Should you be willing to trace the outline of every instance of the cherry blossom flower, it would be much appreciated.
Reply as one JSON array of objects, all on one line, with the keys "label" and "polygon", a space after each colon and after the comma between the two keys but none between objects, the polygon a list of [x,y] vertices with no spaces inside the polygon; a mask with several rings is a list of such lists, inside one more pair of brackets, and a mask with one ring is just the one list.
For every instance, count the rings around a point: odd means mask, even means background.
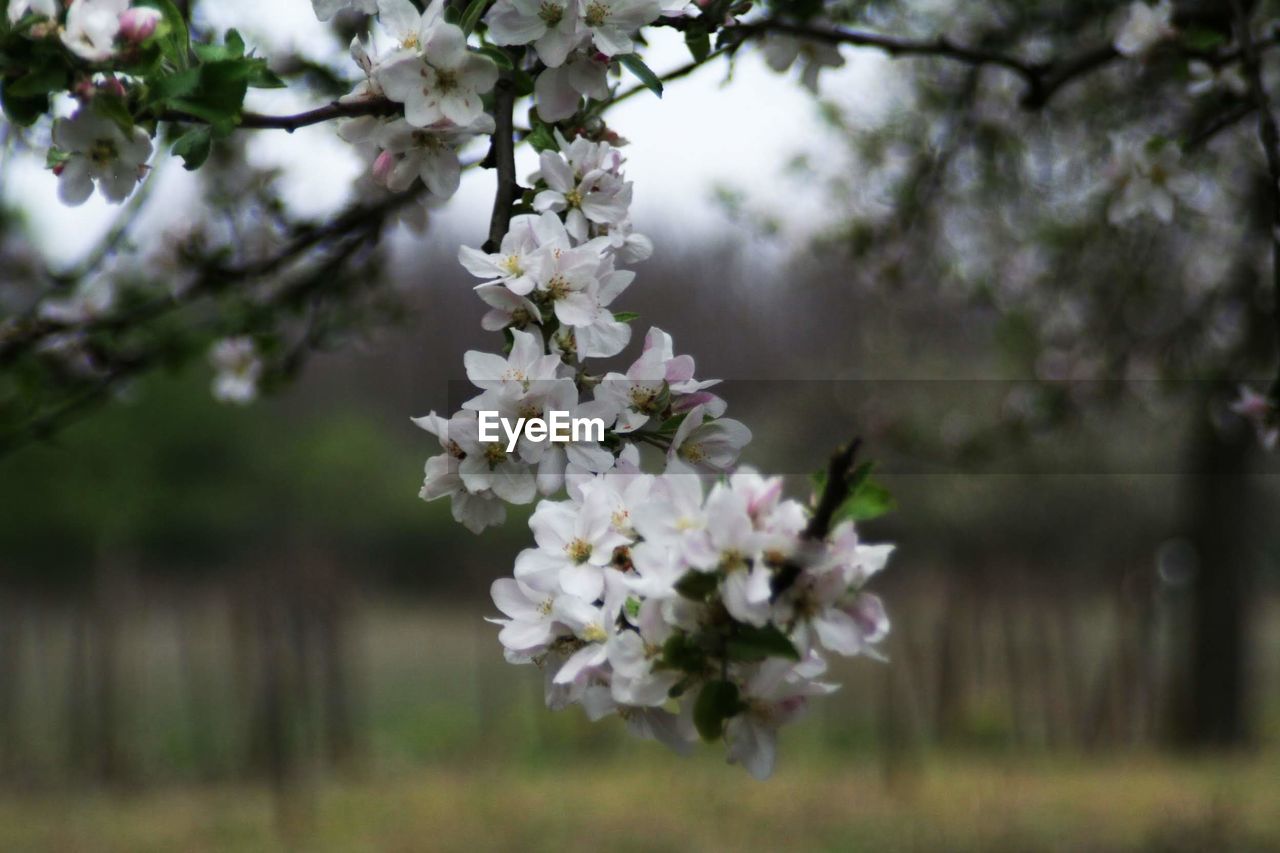
[{"label": "cherry blossom flower", "polygon": [[1170,0],[1160,0],[1155,6],[1139,0],[1129,5],[1125,18],[1116,35],[1113,44],[1117,52],[1127,57],[1137,59],[1144,58],[1161,43],[1175,36],[1177,32],[1172,23],[1173,6]]},{"label": "cherry blossom flower", "polygon": [[803,713],[810,697],[830,694],[837,688],[833,685],[813,680],[825,671],[825,664],[819,657],[813,656],[798,664],[778,659],[771,659],[761,663],[746,681],[742,697],[747,709],[727,721],[725,734],[730,762],[740,764],[757,779],[766,779],[771,776],[776,762],[777,730]]},{"label": "cherry blossom flower", "polygon": [[745,425],[736,420],[726,418],[706,419],[706,406],[697,406],[689,412],[678,428],[672,439],[667,458],[672,462],[679,460],[699,470],[711,473],[725,473],[735,464],[742,448],[751,441],[751,432]]},{"label": "cherry blossom flower", "polygon": [[771,33],[763,40],[762,51],[766,63],[773,71],[784,73],[798,61],[801,69],[800,78],[802,85],[814,94],[818,94],[818,76],[823,69],[844,67],[845,61],[836,45],[809,39],[803,39],[783,34]]},{"label": "cherry blossom flower", "polygon": [[59,180],[58,195],[64,203],[74,206],[84,203],[93,192],[95,183],[103,196],[112,203],[121,203],[129,196],[144,174],[152,149],[151,139],[139,126],[126,133],[113,121],[103,117],[89,109],[81,109],[73,117],[58,119],[54,122],[52,136],[55,148],[67,157],[54,168]]},{"label": "cherry blossom flower", "polygon": [[531,43],[543,64],[549,68],[558,67],[564,63],[568,55],[586,36],[578,29],[577,0],[499,0],[490,9],[485,18],[490,39],[497,45],[522,45]]},{"label": "cherry blossom flower", "polygon": [[1227,64],[1216,67],[1202,60],[1192,60],[1187,64],[1190,81],[1187,85],[1187,93],[1195,97],[1215,92],[1221,92],[1240,97],[1247,95],[1248,85],[1238,64]]},{"label": "cherry blossom flower", "polygon": [[370,15],[378,11],[378,5],[377,0],[312,0],[313,9],[318,20],[327,21],[340,12],[347,10]]},{"label": "cherry blossom flower", "polygon": [[101,62],[110,58],[115,52],[115,41],[121,26],[121,17],[129,8],[130,0],[75,0],[68,8],[65,26],[61,34],[62,41],[68,49],[90,62]]},{"label": "cherry blossom flower", "polygon": [[[588,240],[590,223],[606,227],[621,223],[626,216],[631,200],[631,185],[604,169],[596,168],[586,171],[575,170],[562,154],[545,150],[540,156],[539,177],[548,187],[536,195],[533,202],[534,210],[551,211],[564,215],[567,230],[574,239],[579,241]],[[598,143],[599,146],[607,148],[607,143]]]},{"label": "cherry blossom flower", "polygon": [[1187,202],[1195,195],[1199,185],[1196,176],[1182,168],[1180,150],[1175,144],[1156,139],[1140,145],[1136,141],[1118,138],[1114,140],[1118,190],[1107,211],[1108,221],[1113,225],[1119,225],[1148,213],[1164,225],[1172,222],[1177,201]]},{"label": "cherry blossom flower", "polygon": [[569,118],[577,111],[583,97],[602,100],[609,96],[608,72],[609,64],[608,58],[593,51],[576,51],[563,62],[547,68],[535,80],[535,95],[539,117],[548,122],[557,122]]},{"label": "cherry blossom flower", "polygon": [[1260,444],[1269,452],[1275,451],[1280,444],[1280,416],[1272,399],[1265,394],[1261,394],[1246,386],[1241,386],[1238,391],[1239,395],[1230,408],[1232,412],[1249,422],[1256,430]]},{"label": "cherry blossom flower", "polygon": [[247,337],[234,337],[220,340],[214,344],[208,357],[216,372],[212,387],[213,396],[218,401],[245,405],[256,399],[263,366],[254,341]]},{"label": "cherry blossom flower", "polygon": [[657,0],[581,0],[581,23],[589,32],[596,48],[603,54],[610,57],[634,52],[634,43],[631,36],[639,28],[654,21],[662,13],[662,4]]},{"label": "cherry blossom flower", "polygon": [[444,120],[459,126],[468,126],[480,119],[483,109],[480,95],[492,89],[498,77],[497,67],[491,59],[467,50],[466,37],[460,28],[443,20],[440,2],[432,3],[421,16],[408,0],[379,0],[380,20],[399,35],[401,48],[382,62],[375,71],[375,78],[387,97],[405,105],[405,119],[413,126],[424,128]]},{"label": "cherry blossom flower", "polygon": [[59,8],[58,0],[10,0],[7,11],[9,21],[15,24],[29,13],[37,15],[45,18],[54,19],[58,16]]}]

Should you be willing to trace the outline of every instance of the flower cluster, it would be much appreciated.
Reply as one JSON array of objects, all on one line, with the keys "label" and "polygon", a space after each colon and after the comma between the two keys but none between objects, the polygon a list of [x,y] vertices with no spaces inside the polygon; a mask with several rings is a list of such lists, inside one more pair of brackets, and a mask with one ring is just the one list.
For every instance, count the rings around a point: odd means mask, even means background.
[{"label": "flower cluster", "polygon": [[[377,0],[376,9],[380,26],[392,44],[381,56],[371,56],[359,40],[352,42],[352,56],[366,77],[343,101],[348,104],[382,96],[403,105],[403,117],[364,116],[346,121],[338,132],[348,142],[368,146],[373,153],[372,180],[394,192],[407,191],[419,178],[434,197],[447,200],[458,189],[461,167],[457,151],[471,139],[494,131],[493,118],[484,112],[481,97],[495,86],[499,71],[491,58],[469,50],[463,29],[443,19],[443,3],[431,3],[422,13],[408,0]],[[316,3],[317,15],[333,14],[335,4]],[[360,2],[357,8],[366,12],[368,3]]]},{"label": "flower cluster", "polygon": [[[479,392],[448,420],[433,413],[414,421],[440,441],[441,452],[427,460],[421,498],[451,498],[454,517],[475,532],[505,519],[505,505],[538,502],[530,521],[536,545],[517,556],[512,576],[493,583],[492,596],[502,614],[500,640],[511,663],[535,663],[546,671],[548,706],[582,705],[591,720],[617,711],[632,732],[684,752],[697,737],[726,740],[729,758],[762,779],[773,771],[777,729],[802,711],[808,698],[836,689],[824,681],[825,653],[870,654],[889,626],[882,606],[862,585],[886,563],[891,547],[863,545],[849,520],[826,536],[810,531],[807,507],[782,497],[782,481],[734,467],[751,431],[725,415],[726,403],[711,390],[718,381],[697,379],[693,358],[677,354],[671,335],[653,327],[626,371],[593,371],[590,360],[618,355],[630,342],[629,316],[613,313],[612,304],[635,276],[617,265],[646,258],[653,247],[629,227],[630,184],[622,174],[622,154],[607,142],[557,136],[558,150],[542,152],[530,202],[534,212],[515,216],[496,253],[462,247],[459,260],[481,281],[475,290],[490,307],[482,325],[505,334],[511,344],[504,354],[471,351],[465,355],[466,376]],[[528,433],[484,441],[478,412],[496,412],[505,419],[544,418],[553,411],[600,419],[606,430],[558,444],[532,440]],[[643,473],[641,448],[658,459],[660,474]]]},{"label": "flower cluster", "polygon": [[823,650],[843,655],[870,653],[887,632],[888,622],[878,598],[863,591],[864,582],[883,567],[892,548],[862,544],[848,521],[823,542],[810,542],[803,536],[808,514],[800,503],[782,498],[782,483],[743,468],[704,492],[700,476],[676,462],[660,477],[640,473],[632,460],[623,460],[614,471],[571,484],[569,501],[543,501],[529,520],[537,546],[518,555],[513,577],[494,582],[491,595],[502,612],[500,639],[512,663],[537,663],[546,671],[549,707],[580,703],[592,720],[616,711],[632,731],[682,751],[700,734],[726,740],[729,758],[762,779],[773,771],[777,729],[802,711],[809,697],[830,693],[836,686],[819,680],[826,669]]},{"label": "flower cluster", "polygon": [[485,16],[489,37],[500,46],[531,45],[544,68],[536,82],[537,110],[543,121],[554,122],[568,118],[576,112],[582,97],[604,99],[609,93],[606,76],[612,58],[633,53],[635,48],[634,34],[639,28],[656,20],[664,10],[660,0],[497,0]]}]

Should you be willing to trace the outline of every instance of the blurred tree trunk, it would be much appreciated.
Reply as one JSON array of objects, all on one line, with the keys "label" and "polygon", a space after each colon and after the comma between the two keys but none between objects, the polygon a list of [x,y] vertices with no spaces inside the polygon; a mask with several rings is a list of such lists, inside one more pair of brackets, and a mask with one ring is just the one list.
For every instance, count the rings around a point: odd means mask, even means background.
[{"label": "blurred tree trunk", "polygon": [[[1248,743],[1254,734],[1248,706],[1252,612],[1251,592],[1256,556],[1253,485],[1247,473],[1257,439],[1246,428],[1220,429],[1202,413],[1191,450],[1192,467],[1186,482],[1185,510],[1188,514],[1184,527],[1198,555],[1198,566],[1193,580],[1189,640],[1174,729],[1181,744],[1193,747],[1232,747]],[[1208,411],[1207,393],[1200,398],[1199,413]]]}]

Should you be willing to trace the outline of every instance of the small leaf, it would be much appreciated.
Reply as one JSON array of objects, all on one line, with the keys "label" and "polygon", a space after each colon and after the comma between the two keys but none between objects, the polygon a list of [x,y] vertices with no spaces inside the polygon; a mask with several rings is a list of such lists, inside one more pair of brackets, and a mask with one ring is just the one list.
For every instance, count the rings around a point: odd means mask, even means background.
[{"label": "small leaf", "polygon": [[525,139],[535,151],[539,152],[548,151],[558,151],[558,145],[551,129],[547,124],[538,124]]},{"label": "small leaf", "polygon": [[704,685],[697,698],[694,706],[693,717],[696,728],[703,739],[709,741],[719,739],[723,733],[725,721],[739,713],[743,709],[738,686],[730,681],[716,680]]},{"label": "small leaf", "polygon": [[0,82],[0,105],[6,118],[14,124],[21,126],[30,126],[48,110],[49,104],[48,96],[44,94],[29,96],[24,96],[12,93],[7,84]]},{"label": "small leaf", "polygon": [[663,651],[661,661],[665,668],[691,673],[702,673],[706,667],[706,653],[690,635],[683,633],[675,633],[663,645]]},{"label": "small leaf", "polygon": [[846,520],[861,521],[873,519],[884,515],[896,509],[897,505],[895,500],[887,489],[875,481],[868,478],[862,481],[856,489],[837,510],[833,517],[833,524]]},{"label": "small leaf", "polygon": [[118,97],[98,96],[91,101],[93,111],[102,116],[111,120],[123,130],[127,132],[131,131],[134,125],[133,118],[124,100]]},{"label": "small leaf", "polygon": [[648,88],[661,98],[663,93],[663,84],[659,77],[635,54],[627,54],[618,57],[619,61]]},{"label": "small leaf", "polygon": [[717,589],[719,579],[715,573],[690,570],[675,583],[674,588],[679,594],[686,598],[697,601],[703,601]]},{"label": "small leaf", "polygon": [[164,55],[180,69],[186,69],[190,63],[190,39],[188,27],[182,13],[171,0],[138,0],[135,5],[158,9],[162,14],[162,20],[159,29],[158,40]]},{"label": "small leaf", "polygon": [[614,318],[616,322],[629,323],[639,318],[640,314],[639,313],[626,311],[628,312],[614,312]]},{"label": "small leaf", "polygon": [[710,38],[707,31],[690,28],[685,35],[685,41],[693,59],[699,63],[705,61],[710,54],[711,48]]},{"label": "small leaf", "polygon": [[1204,27],[1191,26],[1181,31],[1179,39],[1184,47],[1194,51],[1208,51],[1221,46],[1227,42],[1227,36],[1221,31]]},{"label": "small leaf", "polygon": [[172,153],[184,159],[184,168],[189,171],[197,169],[206,161],[211,149],[212,141],[211,129],[207,127],[198,127],[188,131],[173,144]]},{"label": "small leaf", "polygon": [[481,18],[489,0],[471,0],[462,14],[459,22],[459,26],[465,35],[470,35],[474,30]]},{"label": "small leaf", "polygon": [[527,72],[522,69],[515,68],[512,73],[512,80],[515,86],[517,96],[523,97],[533,94],[535,86],[534,78]]},{"label": "small leaf", "polygon": [[659,428],[659,433],[670,434],[674,434],[679,428],[688,415],[686,411],[673,416],[662,423]]},{"label": "small leaf", "polygon": [[730,659],[749,662],[760,661],[770,657],[778,657],[798,661],[801,657],[792,642],[777,626],[771,624],[763,627],[756,627],[748,625],[740,626],[728,641],[726,647]]},{"label": "small leaf", "polygon": [[6,91],[13,96],[25,98],[30,97],[43,96],[53,91],[65,89],[67,85],[68,75],[66,69],[57,65],[47,65],[41,68],[34,69],[6,85]]},{"label": "small leaf", "polygon": [[474,51],[485,56],[492,60],[499,68],[506,69],[512,69],[514,66],[510,55],[500,48],[492,45],[482,45]]}]

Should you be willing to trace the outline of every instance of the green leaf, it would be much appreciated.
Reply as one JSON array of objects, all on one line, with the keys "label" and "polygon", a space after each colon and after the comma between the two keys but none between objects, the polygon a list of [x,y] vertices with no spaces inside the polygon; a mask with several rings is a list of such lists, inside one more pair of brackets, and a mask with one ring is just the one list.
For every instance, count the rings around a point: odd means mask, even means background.
[{"label": "green leaf", "polygon": [[1226,44],[1228,40],[1226,34],[1218,30],[1202,27],[1192,26],[1181,31],[1179,38],[1183,46],[1193,51],[1208,51]]},{"label": "green leaf", "polygon": [[534,78],[527,72],[519,68],[515,68],[512,73],[512,79],[516,89],[516,94],[521,97],[533,94],[534,90]]},{"label": "green leaf", "polygon": [[641,605],[640,600],[633,597],[628,597],[623,605],[626,613],[630,618],[634,619],[638,617]]},{"label": "green leaf", "polygon": [[148,97],[151,102],[156,103],[174,98],[184,97],[194,92],[199,83],[201,72],[197,69],[189,69],[165,76],[152,79],[149,83]]},{"label": "green leaf", "polygon": [[48,96],[44,94],[27,96],[12,93],[7,83],[0,83],[0,105],[6,118],[14,124],[20,126],[29,126],[42,116],[49,108]]},{"label": "green leaf", "polygon": [[172,146],[172,153],[184,159],[184,168],[190,171],[198,168],[206,161],[211,149],[212,141],[212,133],[210,127],[198,127],[190,130],[181,136]]},{"label": "green leaf", "polygon": [[693,714],[694,723],[701,737],[708,742],[719,739],[723,733],[725,721],[739,713],[743,707],[737,685],[730,681],[716,680],[704,685],[695,702]]},{"label": "green leaf", "polygon": [[615,312],[613,316],[616,322],[629,323],[639,318],[641,314],[627,311],[629,312]]},{"label": "green leaf", "polygon": [[885,487],[867,477],[863,479],[856,489],[839,507],[833,517],[833,524],[846,520],[861,521],[873,519],[884,515],[897,508],[896,501]]},{"label": "green leaf", "polygon": [[482,45],[474,51],[485,56],[492,60],[499,68],[506,69],[512,69],[514,66],[511,57],[505,51],[498,47],[491,45]]},{"label": "green leaf", "polygon": [[526,140],[534,150],[538,152],[558,150],[558,144],[554,137],[552,129],[547,124],[538,124],[526,138]]},{"label": "green leaf", "polygon": [[32,70],[7,85],[7,90],[11,95],[22,98],[44,96],[51,92],[67,88],[68,74],[65,68],[55,64],[50,64]]},{"label": "green leaf", "polygon": [[661,98],[663,93],[663,84],[659,77],[637,56],[633,54],[627,54],[618,57],[621,63],[648,88]]},{"label": "green leaf", "polygon": [[287,88],[287,83],[269,68],[264,60],[259,64],[255,65],[247,80],[248,86],[254,88]]},{"label": "green leaf", "polygon": [[664,667],[689,673],[700,673],[704,671],[707,664],[705,652],[692,636],[682,633],[677,633],[669,637],[663,646],[663,651],[661,660]]},{"label": "green leaf", "polygon": [[489,0],[471,0],[462,14],[459,22],[459,26],[465,35],[470,35],[474,30],[481,18]]},{"label": "green leaf", "polygon": [[688,415],[686,411],[670,417],[660,425],[659,432],[666,434],[674,434],[679,428]]},{"label": "green leaf", "polygon": [[126,132],[130,132],[134,125],[133,118],[125,101],[122,98],[100,95],[93,99],[91,103],[93,111],[104,117],[109,119]]},{"label": "green leaf", "polygon": [[685,41],[693,59],[697,62],[704,62],[711,53],[711,44],[709,35],[707,31],[690,28],[685,35]]},{"label": "green leaf", "polygon": [[677,581],[674,586],[675,590],[684,597],[696,601],[703,601],[716,590],[718,583],[718,576],[713,572],[704,572],[696,570],[690,570]]},{"label": "green leaf", "polygon": [[154,38],[160,44],[162,52],[178,69],[186,69],[190,63],[190,37],[186,21],[178,7],[170,0],[138,0],[137,5],[157,9],[162,13],[162,19]]},{"label": "green leaf", "polygon": [[741,625],[729,639],[726,647],[730,659],[749,662],[760,661],[770,657],[778,657],[798,661],[801,657],[789,638],[777,626],[769,624],[763,627]]}]

